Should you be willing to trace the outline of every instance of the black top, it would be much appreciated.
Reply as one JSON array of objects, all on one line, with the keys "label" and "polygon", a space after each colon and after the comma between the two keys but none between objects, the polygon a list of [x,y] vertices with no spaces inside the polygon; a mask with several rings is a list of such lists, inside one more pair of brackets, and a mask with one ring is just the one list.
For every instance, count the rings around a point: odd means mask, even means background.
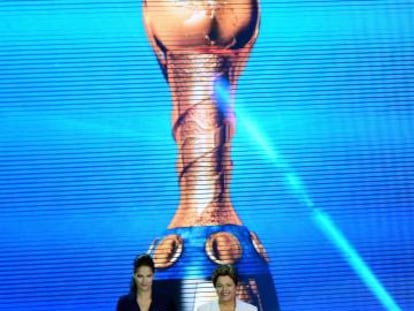
[{"label": "black top", "polygon": [[[152,290],[152,300],[149,311],[175,311],[177,310],[174,302],[172,298],[158,291]],[[120,297],[117,304],[117,311],[141,311],[138,304],[136,300],[136,293],[130,293]]]}]

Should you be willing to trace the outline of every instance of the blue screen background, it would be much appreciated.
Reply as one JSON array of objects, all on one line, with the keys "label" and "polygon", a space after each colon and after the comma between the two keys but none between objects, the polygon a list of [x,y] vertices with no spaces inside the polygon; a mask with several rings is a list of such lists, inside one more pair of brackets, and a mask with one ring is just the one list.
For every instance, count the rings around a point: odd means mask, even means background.
[{"label": "blue screen background", "polygon": [[[270,258],[269,264],[283,311],[339,310],[343,311],[414,310],[414,209],[414,94],[414,4],[410,1],[284,1],[262,0],[261,5],[261,26],[259,36],[238,85],[235,108],[237,127],[232,143],[233,166],[231,188],[232,202],[244,225],[259,236]],[[171,133],[171,95],[145,35],[140,3],[136,1],[39,0],[35,1],[1,1],[0,6],[0,190],[0,310],[114,310],[117,298],[128,290],[132,260],[137,253],[145,252],[153,240],[164,232],[176,211],[179,199],[176,165],[177,149]],[[316,219],[321,211],[348,242],[345,246]],[[359,255],[365,266],[351,258],[348,246]],[[377,283],[360,275],[367,266]],[[385,292],[376,292],[374,284],[381,284]],[[383,305],[385,295],[395,304]]]}]

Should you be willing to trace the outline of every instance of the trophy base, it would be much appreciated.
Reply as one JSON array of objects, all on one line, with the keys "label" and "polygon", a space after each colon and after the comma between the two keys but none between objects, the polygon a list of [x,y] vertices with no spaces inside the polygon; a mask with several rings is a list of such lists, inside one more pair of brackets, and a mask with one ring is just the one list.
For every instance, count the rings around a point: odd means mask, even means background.
[{"label": "trophy base", "polygon": [[173,296],[176,300],[178,310],[193,311],[201,304],[217,297],[211,279],[211,274],[218,264],[232,264],[238,268],[240,280],[237,294],[239,298],[258,307],[259,311],[280,311],[276,290],[268,266],[268,258],[263,246],[255,233],[251,232],[244,226],[232,225],[223,225],[219,226],[205,226],[168,229],[163,237],[155,240],[152,244],[149,251],[152,255],[157,269],[155,285]]}]

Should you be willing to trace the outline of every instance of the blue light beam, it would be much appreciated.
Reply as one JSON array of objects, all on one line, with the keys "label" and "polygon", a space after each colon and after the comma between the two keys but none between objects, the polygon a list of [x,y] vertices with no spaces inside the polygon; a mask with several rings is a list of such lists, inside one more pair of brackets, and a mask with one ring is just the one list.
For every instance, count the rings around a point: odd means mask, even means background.
[{"label": "blue light beam", "polygon": [[[396,303],[362,258],[347,240],[343,233],[337,227],[327,214],[319,209],[314,208],[314,204],[307,191],[305,186],[300,178],[272,145],[270,141],[251,119],[245,117],[249,114],[243,112],[238,108],[237,120],[246,129],[250,136],[266,155],[281,172],[288,187],[300,200],[306,206],[312,210],[312,218],[321,230],[336,247],[351,267],[367,287],[378,299],[387,311],[401,311],[401,309]],[[231,88],[227,80],[222,77],[218,77],[214,83],[215,98],[217,102],[218,109],[226,116],[228,116],[232,107],[232,99],[230,95]]]},{"label": "blue light beam", "polygon": [[386,310],[393,311],[401,311],[401,308],[396,303],[361,257],[344,235],[336,226],[327,213],[317,209],[313,209],[312,215],[314,220],[326,235],[338,249],[342,254],[345,259],[358,275],[363,280],[365,284],[384,306]]}]

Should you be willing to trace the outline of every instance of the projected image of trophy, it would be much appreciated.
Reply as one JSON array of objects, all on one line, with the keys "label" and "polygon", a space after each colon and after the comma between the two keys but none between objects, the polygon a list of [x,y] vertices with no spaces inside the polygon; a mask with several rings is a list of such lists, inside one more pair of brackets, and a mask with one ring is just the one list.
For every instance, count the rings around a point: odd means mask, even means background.
[{"label": "projected image of trophy", "polygon": [[230,155],[231,142],[234,132],[233,100],[237,81],[247,61],[259,31],[259,3],[255,0],[146,0],[143,4],[143,13],[146,32],[171,90],[173,106],[173,133],[178,149],[177,171],[180,188],[180,203],[175,215],[163,236],[154,240],[149,250],[153,256],[158,270],[156,275],[158,283],[177,297],[180,310],[193,311],[197,305],[216,296],[209,277],[217,264],[226,263],[234,264],[238,268],[241,278],[238,294],[241,299],[254,304],[262,311],[279,311],[277,295],[268,264],[268,258],[264,248],[256,234],[243,226],[232,205],[229,193],[232,163]]}]

